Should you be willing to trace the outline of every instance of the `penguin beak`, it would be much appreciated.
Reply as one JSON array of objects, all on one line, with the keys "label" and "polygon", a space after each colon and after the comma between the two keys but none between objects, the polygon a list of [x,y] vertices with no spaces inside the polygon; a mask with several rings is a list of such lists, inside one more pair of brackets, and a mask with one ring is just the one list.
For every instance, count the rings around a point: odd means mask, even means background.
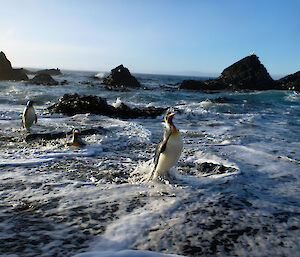
[{"label": "penguin beak", "polygon": [[171,117],[175,115],[176,113],[177,112],[172,112],[174,113],[169,114],[169,117]]}]

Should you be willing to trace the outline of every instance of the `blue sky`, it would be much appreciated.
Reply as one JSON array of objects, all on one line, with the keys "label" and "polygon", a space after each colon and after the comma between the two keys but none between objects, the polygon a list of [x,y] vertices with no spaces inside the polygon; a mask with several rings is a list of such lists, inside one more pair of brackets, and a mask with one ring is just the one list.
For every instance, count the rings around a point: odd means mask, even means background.
[{"label": "blue sky", "polygon": [[81,70],[108,71],[121,63],[128,67],[132,72],[197,75],[209,74],[220,74],[223,69],[252,52],[256,54],[272,75],[283,75],[293,73],[300,70],[300,1],[296,0],[254,0],[250,1],[236,0],[194,0],[104,0],[100,1],[54,0],[49,1],[43,0],[30,1],[0,0],[0,50],[4,51],[15,67],[28,67],[74,69]]}]

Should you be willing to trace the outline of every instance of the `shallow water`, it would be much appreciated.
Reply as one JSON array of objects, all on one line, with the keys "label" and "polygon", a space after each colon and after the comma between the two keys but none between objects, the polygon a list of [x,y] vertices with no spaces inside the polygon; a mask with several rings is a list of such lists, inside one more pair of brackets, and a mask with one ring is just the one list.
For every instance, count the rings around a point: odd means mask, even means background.
[{"label": "shallow water", "polygon": [[[168,76],[136,74],[138,79],[147,90],[109,91],[100,85],[101,80],[95,80],[90,77],[96,73],[64,71],[64,76],[54,76],[57,81],[68,80],[68,84],[61,86],[44,86],[30,85],[25,82],[0,82],[0,195],[1,199],[0,214],[0,253],[22,256],[73,256],[81,253],[85,256],[164,256],[170,254],[189,256],[295,256],[299,253],[300,189],[299,169],[300,163],[300,136],[299,132],[300,118],[300,95],[294,92],[282,91],[247,92],[226,92],[211,94],[176,90],[173,84],[186,78]],[[69,117],[62,115],[48,113],[46,108],[64,94],[77,92],[79,94],[96,95],[107,98],[110,105],[121,101],[132,107],[138,106],[175,107],[179,109],[173,120],[184,139],[184,149],[178,165],[171,171],[174,178],[171,182],[160,183],[147,181],[153,165],[152,161],[155,147],[163,133],[163,118],[124,120],[89,114]],[[25,143],[26,132],[21,128],[21,114],[28,98],[36,101],[35,107],[38,114],[38,123],[32,127],[31,133],[58,131],[68,132],[73,128],[83,129],[101,126],[105,129],[99,134],[83,136],[86,147],[73,149],[68,147],[69,137],[49,141],[37,140]]]}]

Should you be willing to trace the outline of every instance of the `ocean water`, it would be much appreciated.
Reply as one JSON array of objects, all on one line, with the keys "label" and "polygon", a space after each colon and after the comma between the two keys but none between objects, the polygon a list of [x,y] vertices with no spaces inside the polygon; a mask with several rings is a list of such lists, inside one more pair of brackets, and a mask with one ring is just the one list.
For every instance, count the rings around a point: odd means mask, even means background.
[{"label": "ocean water", "polygon": [[[25,82],[0,82],[0,256],[79,256],[83,257],[130,256],[300,256],[300,131],[300,93],[288,91],[238,92],[205,93],[188,91],[178,91],[174,84],[189,77],[158,75],[135,74],[145,89],[131,89],[127,91],[110,91],[101,86],[101,79],[106,73],[70,71],[64,71],[64,76],[53,76],[58,81],[68,80],[68,84],[57,86],[31,85]],[[184,149],[177,167],[172,169],[173,181],[153,182],[147,180],[153,167],[154,150],[164,131],[163,115],[154,119],[146,118],[123,120],[96,115],[82,114],[70,117],[58,114],[49,114],[46,109],[64,94],[75,92],[82,95],[95,95],[103,97],[111,104],[124,103],[132,107],[154,106],[159,107],[175,107],[179,110],[173,119],[183,138]],[[38,116],[38,123],[32,127],[31,133],[70,131],[74,128],[85,129],[101,126],[105,129],[99,134],[81,136],[86,145],[82,148],[69,148],[70,137],[53,140],[35,140],[27,143],[23,140],[28,134],[21,126],[21,116],[26,103],[30,99],[36,102],[35,108]],[[205,173],[201,167],[206,164],[220,169],[212,169]],[[98,80],[91,78],[97,73]]]}]

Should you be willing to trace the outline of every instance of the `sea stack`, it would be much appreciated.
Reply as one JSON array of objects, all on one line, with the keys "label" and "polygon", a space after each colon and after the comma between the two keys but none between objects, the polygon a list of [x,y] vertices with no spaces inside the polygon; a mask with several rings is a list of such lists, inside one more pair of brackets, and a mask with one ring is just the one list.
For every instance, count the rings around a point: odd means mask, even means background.
[{"label": "sea stack", "polygon": [[17,81],[24,80],[28,80],[28,78],[24,70],[22,69],[13,69],[11,65],[11,62],[7,59],[5,54],[1,50],[0,55],[0,80],[13,80]]},{"label": "sea stack", "polygon": [[264,66],[259,60],[257,56],[253,54],[248,56],[244,58],[224,69],[220,76],[218,78],[201,81],[193,80],[185,80],[178,84],[179,89],[198,90],[208,90],[212,91],[217,90],[264,90],[279,89],[276,82],[273,80]]},{"label": "sea stack", "polygon": [[131,75],[130,71],[125,67],[122,65],[120,65],[115,68],[111,70],[111,72],[109,76],[103,79],[103,84],[113,87],[123,87],[138,88],[142,86],[140,84],[135,77]]},{"label": "sea stack", "polygon": [[256,55],[252,54],[242,59],[223,70],[219,79],[221,80],[231,88],[234,89],[264,90],[273,89],[275,88],[275,83],[264,66],[261,63]]}]

